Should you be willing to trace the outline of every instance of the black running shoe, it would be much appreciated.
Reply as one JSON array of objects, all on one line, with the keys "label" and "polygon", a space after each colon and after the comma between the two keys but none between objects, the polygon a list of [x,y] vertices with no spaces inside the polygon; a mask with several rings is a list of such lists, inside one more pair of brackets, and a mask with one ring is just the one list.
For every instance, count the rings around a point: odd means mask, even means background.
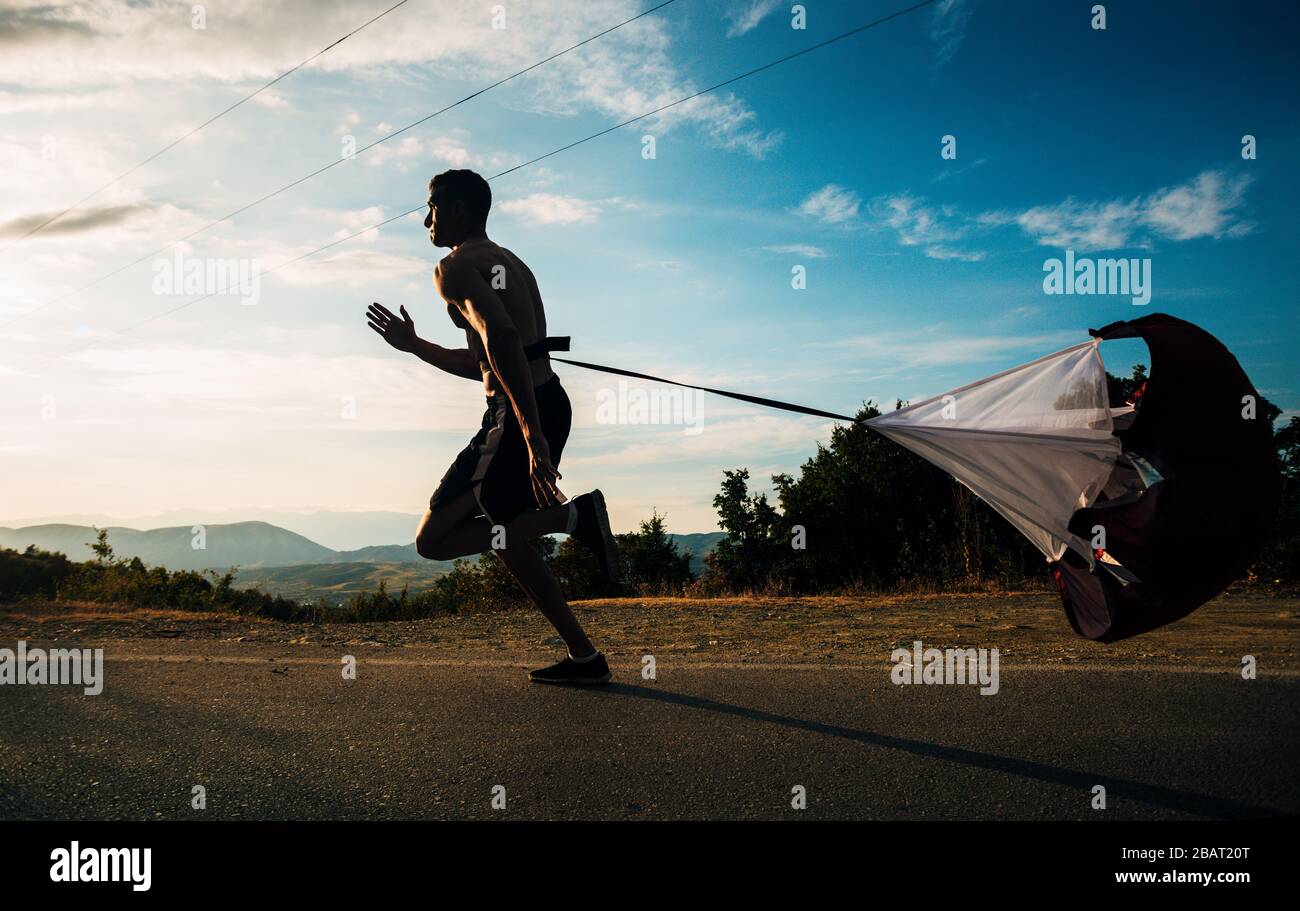
[{"label": "black running shoe", "polygon": [[595,555],[602,572],[612,585],[618,582],[620,569],[617,543],[611,531],[603,493],[597,489],[588,494],[579,495],[573,500],[577,513],[577,523],[572,536]]},{"label": "black running shoe", "polygon": [[551,666],[530,672],[529,677],[530,682],[556,684],[599,685],[609,683],[611,678],[609,667],[603,654],[598,654],[594,659],[584,662],[578,662],[566,656],[564,660]]}]

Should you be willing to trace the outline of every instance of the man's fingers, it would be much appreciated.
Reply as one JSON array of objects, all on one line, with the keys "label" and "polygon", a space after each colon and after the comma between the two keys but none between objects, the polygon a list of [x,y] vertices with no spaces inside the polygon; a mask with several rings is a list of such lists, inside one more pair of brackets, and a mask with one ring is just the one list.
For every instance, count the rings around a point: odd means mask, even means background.
[{"label": "man's fingers", "polygon": [[530,479],[535,501],[539,507],[561,505],[568,499],[559,489],[557,483],[561,476],[549,459],[538,459],[530,466]]},{"label": "man's fingers", "polygon": [[385,323],[392,321],[392,315],[381,309],[377,309],[373,306],[367,310],[368,317],[378,322]]},{"label": "man's fingers", "polygon": [[534,497],[539,506],[543,507],[559,505],[563,502],[563,494],[559,492],[550,479],[545,477],[534,476],[532,480],[533,484]]},{"label": "man's fingers", "polygon": [[533,478],[533,493],[535,501],[539,507],[543,507],[551,505],[548,501],[547,493],[544,487],[537,478]]},{"label": "man's fingers", "polygon": [[371,309],[377,310],[383,315],[390,319],[395,318],[394,314],[381,304],[377,302],[373,302],[371,305]]},{"label": "man's fingers", "polygon": [[402,317],[405,321],[409,323],[413,323],[412,319],[407,312],[404,305],[399,305],[399,309]]},{"label": "man's fingers", "polygon": [[541,479],[549,501],[548,505],[560,505],[567,499],[564,494],[560,491],[556,482],[559,478],[559,474],[552,469],[549,475]]}]

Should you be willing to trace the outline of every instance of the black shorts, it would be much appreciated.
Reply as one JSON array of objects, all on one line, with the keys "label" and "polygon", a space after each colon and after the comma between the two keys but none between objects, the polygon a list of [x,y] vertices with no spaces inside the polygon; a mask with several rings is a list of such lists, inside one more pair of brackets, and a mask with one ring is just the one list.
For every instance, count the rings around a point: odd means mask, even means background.
[{"label": "black shorts", "polygon": [[[453,462],[429,501],[430,510],[438,511],[469,490],[473,492],[479,506],[479,513],[495,524],[507,524],[521,513],[538,508],[533,491],[529,467],[529,452],[510,402],[503,393],[488,399],[480,430]],[[558,467],[564,446],[570,431],[572,414],[570,401],[557,375],[533,389],[542,430],[548,444],[552,461]]]}]

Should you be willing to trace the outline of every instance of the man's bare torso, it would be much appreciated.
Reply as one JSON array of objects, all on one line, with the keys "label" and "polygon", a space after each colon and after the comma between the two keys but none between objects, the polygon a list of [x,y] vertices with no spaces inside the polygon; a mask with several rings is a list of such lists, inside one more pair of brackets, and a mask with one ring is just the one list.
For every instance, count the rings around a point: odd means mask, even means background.
[{"label": "man's bare torso", "polygon": [[[488,239],[469,241],[460,245],[442,261],[444,268],[452,262],[472,266],[498,295],[519,334],[520,342],[526,346],[546,337],[546,319],[538,286],[531,270],[512,252]],[[456,302],[444,292],[448,313],[454,324],[465,331],[469,348],[482,365],[485,394],[490,396],[505,392],[501,382],[486,365],[487,359],[482,340],[474,329],[470,327],[456,306]],[[529,363],[534,386],[539,385],[554,375],[547,359],[542,358]]]}]

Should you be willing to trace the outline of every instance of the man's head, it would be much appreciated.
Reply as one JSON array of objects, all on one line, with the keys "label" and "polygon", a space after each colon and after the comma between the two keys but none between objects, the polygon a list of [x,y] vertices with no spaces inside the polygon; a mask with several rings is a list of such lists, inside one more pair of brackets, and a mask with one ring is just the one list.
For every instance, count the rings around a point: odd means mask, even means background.
[{"label": "man's head", "polygon": [[429,186],[429,211],[424,223],[429,230],[432,243],[440,247],[455,247],[470,236],[484,230],[491,203],[491,192],[487,181],[477,173],[466,169],[444,171],[431,179]]}]

